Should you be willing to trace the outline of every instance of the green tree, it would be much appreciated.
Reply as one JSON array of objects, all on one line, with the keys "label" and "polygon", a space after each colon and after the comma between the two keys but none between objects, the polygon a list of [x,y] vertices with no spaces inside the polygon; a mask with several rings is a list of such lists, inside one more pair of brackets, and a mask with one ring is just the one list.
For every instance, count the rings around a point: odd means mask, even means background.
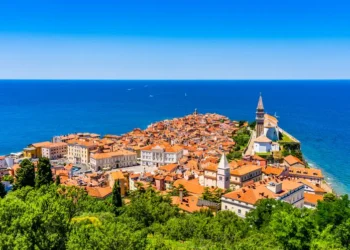
[{"label": "green tree", "polygon": [[239,122],[239,127],[242,127],[245,123],[247,121],[241,120]]},{"label": "green tree", "polygon": [[125,212],[122,216],[126,217],[130,217],[141,223],[146,227],[150,226],[154,223],[163,223],[169,220],[170,218],[179,216],[179,209],[171,205],[171,198],[165,195],[161,195],[155,191],[151,188],[147,188],[145,192],[131,198],[131,203],[127,206]]},{"label": "green tree", "polygon": [[4,175],[2,178],[3,181],[9,181],[12,185],[14,181],[14,180],[13,176],[9,175]]},{"label": "green tree", "polygon": [[313,215],[314,222],[320,227],[321,230],[325,229],[328,225],[332,225],[334,229],[347,220],[350,216],[350,202],[348,198],[348,195],[344,195],[339,198],[336,198],[332,195],[326,195],[326,200],[318,202],[317,209]]},{"label": "green tree", "polygon": [[249,128],[252,130],[254,130],[256,126],[256,121],[253,121],[249,123]]},{"label": "green tree", "polygon": [[170,195],[173,196],[179,196],[180,190],[181,189],[182,189],[183,195],[183,197],[187,197],[188,196],[188,192],[182,184],[179,184],[176,188],[174,185],[170,191]]},{"label": "green tree", "polygon": [[37,189],[38,188],[44,185],[48,185],[52,183],[53,183],[53,178],[52,174],[50,161],[48,158],[44,157],[43,158],[39,158],[39,160],[37,166],[37,173],[35,181],[35,185]]},{"label": "green tree", "polygon": [[6,193],[5,187],[3,183],[1,181],[0,183],[0,197],[3,198],[5,197]]},{"label": "green tree", "polygon": [[57,175],[56,174],[55,183],[57,186],[60,185],[60,177],[61,176]]},{"label": "green tree", "polygon": [[217,188],[212,191],[208,188],[210,187],[205,187],[204,191],[201,197],[202,199],[218,203],[222,202],[221,201],[221,197],[224,193],[223,189]]},{"label": "green tree", "polygon": [[24,159],[20,164],[20,168],[17,170],[15,183],[14,188],[14,190],[27,186],[35,187],[35,169],[33,164],[30,160],[26,159]]},{"label": "green tree", "polygon": [[119,181],[115,181],[112,192],[112,203],[114,207],[116,210],[123,206],[123,202],[122,204],[121,190],[120,186]]},{"label": "green tree", "polygon": [[326,202],[333,202],[337,200],[337,196],[335,194],[331,193],[326,193],[323,197],[323,201]]},{"label": "green tree", "polygon": [[250,211],[247,215],[246,218],[249,224],[250,224],[254,226],[258,229],[262,229],[261,228],[266,226],[270,223],[272,215],[277,211],[285,211],[289,212],[293,210],[293,207],[289,204],[285,202],[277,201],[274,199],[262,199],[257,202],[256,207],[255,209]]},{"label": "green tree", "polygon": [[118,222],[113,214],[107,213],[101,213],[97,214],[86,214],[72,219],[72,229],[68,235],[67,249],[99,249],[103,250],[116,249],[145,249],[146,245],[147,234],[145,230],[134,230],[128,227],[128,225]]},{"label": "green tree", "polygon": [[315,250],[324,250],[333,249],[342,250],[349,249],[342,246],[340,239],[335,236],[332,230],[333,230],[333,226],[332,225],[328,225],[324,230],[320,232],[316,232],[311,242],[310,249]]},{"label": "green tree", "polygon": [[272,234],[283,247],[285,249],[297,249],[309,249],[311,241],[313,235],[314,225],[309,215],[309,210],[301,210],[294,208],[291,212],[285,211],[278,211],[272,215],[270,224],[269,225],[269,229]]}]

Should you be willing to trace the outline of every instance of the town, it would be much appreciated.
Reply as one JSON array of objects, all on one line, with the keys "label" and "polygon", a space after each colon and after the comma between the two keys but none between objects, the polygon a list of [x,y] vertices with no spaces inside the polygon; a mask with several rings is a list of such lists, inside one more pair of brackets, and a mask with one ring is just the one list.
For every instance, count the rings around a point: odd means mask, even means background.
[{"label": "town", "polygon": [[277,117],[265,113],[262,96],[260,95],[256,111],[256,120],[250,123],[243,121],[233,121],[223,115],[215,114],[201,114],[196,110],[191,114],[184,117],[161,121],[150,125],[144,130],[137,128],[123,135],[106,135],[101,138],[100,134],[88,133],[78,133],[54,136],[50,141],[32,143],[24,148],[23,152],[0,156],[0,176],[7,191],[11,190],[13,181],[24,159],[28,159],[36,165],[39,158],[49,158],[53,176],[61,185],[82,187],[90,196],[100,199],[104,199],[111,195],[115,182],[119,183],[122,196],[126,199],[131,192],[140,188],[153,188],[163,194],[171,194],[172,204],[185,212],[191,213],[205,208],[216,212],[220,210],[230,210],[243,217],[254,208],[259,200],[268,198],[286,202],[298,208],[315,208],[318,201],[322,200],[324,194],[332,191],[325,181],[321,170],[309,167],[302,154],[300,142],[279,126]]}]

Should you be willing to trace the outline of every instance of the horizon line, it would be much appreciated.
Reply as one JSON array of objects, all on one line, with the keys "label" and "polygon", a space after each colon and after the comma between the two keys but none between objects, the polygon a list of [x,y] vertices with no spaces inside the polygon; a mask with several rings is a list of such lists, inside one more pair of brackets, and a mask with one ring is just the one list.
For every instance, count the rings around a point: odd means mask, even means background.
[{"label": "horizon line", "polygon": [[282,79],[284,78],[278,79],[238,79],[240,78],[234,79],[187,79],[183,78],[175,79],[146,79],[148,78],[142,79],[132,79],[128,78],[124,79],[116,79],[94,78],[61,78],[63,79],[57,78],[45,78],[47,79],[41,78],[43,79],[39,78],[38,79],[34,78],[18,78],[20,79],[12,78],[0,78],[0,81],[350,81],[350,78],[324,78],[320,79],[316,78],[308,79],[310,78],[302,79],[304,78],[288,79]]}]

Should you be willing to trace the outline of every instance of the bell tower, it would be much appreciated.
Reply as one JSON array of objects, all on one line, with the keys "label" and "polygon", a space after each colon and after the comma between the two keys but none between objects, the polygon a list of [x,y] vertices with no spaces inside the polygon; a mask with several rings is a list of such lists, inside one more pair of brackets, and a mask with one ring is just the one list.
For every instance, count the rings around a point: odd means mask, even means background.
[{"label": "bell tower", "polygon": [[262,97],[261,92],[260,95],[256,112],[256,137],[258,137],[264,133],[264,113],[265,115],[264,109]]},{"label": "bell tower", "polygon": [[226,157],[223,153],[219,163],[217,171],[217,187],[223,189],[228,189],[230,186],[230,167]]}]

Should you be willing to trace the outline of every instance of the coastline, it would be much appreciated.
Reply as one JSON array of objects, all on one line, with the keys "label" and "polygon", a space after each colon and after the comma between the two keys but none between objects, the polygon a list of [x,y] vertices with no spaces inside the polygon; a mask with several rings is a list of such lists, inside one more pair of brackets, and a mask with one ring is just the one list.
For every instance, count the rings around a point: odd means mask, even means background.
[{"label": "coastline", "polygon": [[[340,84],[333,81],[322,81],[319,86],[315,80],[313,84],[308,84],[309,81],[251,81],[248,85],[243,81],[228,81],[223,84],[219,81],[206,81],[203,86],[198,82],[181,81],[181,84],[174,86],[165,82],[140,81],[136,83],[128,81],[109,82],[95,81],[85,85],[85,81],[71,81],[62,83],[47,81],[10,81],[0,81],[0,108],[2,112],[0,139],[0,152],[5,153],[18,152],[26,145],[32,142],[45,140],[56,134],[64,134],[77,131],[95,131],[101,134],[123,134],[135,127],[147,128],[148,125],[164,118],[180,117],[191,112],[196,108],[202,113],[213,112],[224,114],[232,119],[239,118],[250,121],[254,119],[252,111],[255,107],[255,103],[247,100],[255,100],[259,92],[263,92],[266,104],[270,107],[268,111],[273,114],[277,112],[280,117],[281,126],[301,141],[304,155],[326,173],[337,193],[350,193],[350,170],[347,166],[347,152],[350,152],[350,141],[345,139],[350,137],[350,131],[345,128],[350,116],[350,104],[347,100],[350,86],[350,80]],[[329,113],[331,119],[324,119],[325,112]],[[28,100],[27,93],[31,93],[32,97]],[[310,99],[309,93],[313,93],[314,98]],[[149,98],[149,94],[154,94],[155,98]],[[328,98],[332,102],[322,102]],[[129,87],[134,90],[128,92]],[[76,96],[77,91],[82,94]],[[188,93],[186,98],[183,93]],[[144,88],[147,83],[148,87]]]},{"label": "coastline", "polygon": [[[306,162],[313,168],[319,169],[324,172],[324,180],[321,186],[323,188],[328,192],[330,192],[339,195],[347,193],[343,190],[344,183],[340,183],[341,185],[329,181],[335,179],[321,167],[316,163],[308,158],[308,157],[304,155]],[[183,118],[181,117],[168,117],[164,119],[159,119],[156,121],[152,122],[145,126],[140,129],[145,130],[149,128],[153,125],[159,123],[160,123],[174,119]],[[295,140],[300,143],[301,142],[292,135],[281,128],[278,128],[282,131]],[[122,136],[129,133],[134,130],[138,128],[136,127],[122,134],[119,135]],[[22,153],[22,151],[17,151],[19,152],[13,152],[2,155],[17,154]],[[111,134],[105,134],[100,136],[102,137],[100,138],[104,138],[104,136],[109,135]],[[221,115],[217,113],[213,113],[211,114],[219,115]],[[341,189],[342,190],[337,190],[337,187]],[[249,140],[252,140],[251,136]],[[229,117],[230,121],[234,121],[230,119]]]}]

